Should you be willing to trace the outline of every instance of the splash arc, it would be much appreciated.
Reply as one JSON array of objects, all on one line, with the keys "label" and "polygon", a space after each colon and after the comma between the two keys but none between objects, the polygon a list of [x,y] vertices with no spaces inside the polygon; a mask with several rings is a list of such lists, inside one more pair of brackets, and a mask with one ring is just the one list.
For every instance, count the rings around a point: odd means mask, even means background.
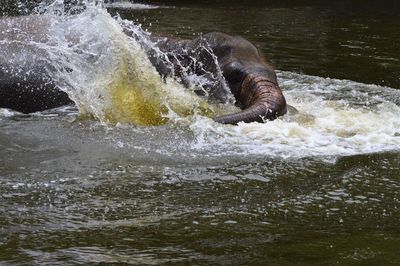
[{"label": "splash arc", "polygon": [[[187,72],[198,74],[205,69],[198,68],[198,64],[205,65],[210,70],[207,77],[218,76],[218,71],[222,75],[236,101],[236,105],[243,110],[239,112],[218,116],[213,120],[225,124],[236,124],[240,122],[263,122],[267,120],[272,120],[286,113],[286,101],[278,84],[275,72],[255,45],[241,37],[217,32],[212,32],[190,40],[156,37],[151,38],[155,45],[160,51],[173,57],[168,63],[148,51],[148,57],[160,75],[177,77],[180,82],[188,86]],[[46,16],[30,16],[19,18],[6,18],[0,20],[0,32],[2,52],[0,56],[0,107],[13,109],[25,113],[35,112],[68,104],[73,104],[69,96],[61,89],[48,73],[54,67],[45,46],[40,45],[47,36],[51,22],[46,20]],[[18,29],[18,34],[12,34],[5,29],[15,23],[24,25]],[[224,97],[224,93],[214,93],[219,90],[216,86],[211,86],[208,91],[219,98]]]}]

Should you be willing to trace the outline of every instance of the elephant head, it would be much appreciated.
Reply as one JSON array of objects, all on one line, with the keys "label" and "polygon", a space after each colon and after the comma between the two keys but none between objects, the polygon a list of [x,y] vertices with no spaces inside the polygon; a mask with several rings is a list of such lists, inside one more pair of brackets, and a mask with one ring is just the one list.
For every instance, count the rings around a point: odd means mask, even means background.
[{"label": "elephant head", "polygon": [[[210,56],[209,51],[211,50],[216,59],[219,68],[236,100],[236,104],[243,110],[239,112],[216,117],[214,120],[220,123],[227,124],[236,124],[239,122],[263,122],[267,120],[272,120],[286,113],[286,102],[281,90],[278,85],[276,75],[271,66],[267,64],[263,56],[253,44],[241,37],[228,35],[228,34],[218,32],[206,33],[200,37],[188,41],[168,38],[155,38],[158,46],[162,51],[172,54],[174,57],[171,61],[177,61],[186,68],[193,68],[194,64],[192,58],[204,65],[212,72],[215,72],[215,60]],[[153,61],[153,63],[159,72],[165,72],[165,64]],[[199,50],[199,46],[205,48]],[[201,69],[195,66],[196,69]],[[217,88],[210,88],[214,90]]]},{"label": "elephant head", "polygon": [[206,38],[217,57],[224,76],[236,100],[236,104],[243,110],[239,112],[216,117],[215,121],[225,124],[236,124],[239,122],[263,122],[266,120],[272,120],[286,113],[286,102],[281,90],[278,85],[276,75],[272,67],[267,64],[263,56],[253,44],[241,37],[228,35],[223,33],[211,33],[204,36]]}]

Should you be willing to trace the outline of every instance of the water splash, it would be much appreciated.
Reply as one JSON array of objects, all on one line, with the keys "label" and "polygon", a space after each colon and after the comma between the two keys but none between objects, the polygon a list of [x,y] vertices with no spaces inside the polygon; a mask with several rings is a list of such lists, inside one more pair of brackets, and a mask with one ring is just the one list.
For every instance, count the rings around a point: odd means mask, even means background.
[{"label": "water splash", "polygon": [[[40,51],[42,59],[46,61],[46,69],[50,77],[77,105],[81,114],[92,116],[101,121],[112,125],[119,122],[140,125],[160,125],[170,120],[179,119],[197,114],[215,117],[215,113],[224,111],[219,104],[210,104],[209,100],[215,97],[232,102],[233,97],[230,93],[219,68],[215,55],[206,47],[201,47],[192,53],[207,51],[214,65],[209,69],[204,69],[203,74],[193,73],[190,68],[182,69],[180,75],[174,73],[174,54],[160,51],[148,33],[138,25],[118,17],[114,18],[103,7],[103,3],[98,1],[81,1],[79,5],[67,7],[62,0],[57,0],[49,4],[44,2],[36,8],[36,15],[10,21],[11,27],[17,34],[23,34],[19,41],[24,45]],[[157,61],[162,61],[165,66],[172,70],[170,75],[161,77],[150,61],[149,56]],[[186,88],[178,82],[181,74],[187,79]],[[206,96],[200,98],[193,92],[202,90]],[[14,34],[9,34],[10,39],[5,41],[14,41]],[[194,64],[199,64],[199,69],[204,67],[193,58]]]},{"label": "water splash", "polygon": [[[149,42],[148,34],[139,27],[130,22],[112,18],[105,9],[93,4],[87,4],[85,9],[79,15],[60,18],[50,14],[48,9],[46,13],[47,19],[52,20],[48,33],[50,41],[45,48],[50,55],[53,67],[51,75],[63,90],[67,92],[77,105],[81,113],[87,113],[102,121],[113,124],[120,122],[127,122],[142,125],[160,125],[175,116],[185,116],[197,113],[211,115],[213,112],[206,99],[197,97],[191,90],[187,90],[173,78],[162,79],[150,62],[142,45]],[[126,35],[123,30],[130,31],[132,38]],[[57,13],[53,9],[51,13]]]}]

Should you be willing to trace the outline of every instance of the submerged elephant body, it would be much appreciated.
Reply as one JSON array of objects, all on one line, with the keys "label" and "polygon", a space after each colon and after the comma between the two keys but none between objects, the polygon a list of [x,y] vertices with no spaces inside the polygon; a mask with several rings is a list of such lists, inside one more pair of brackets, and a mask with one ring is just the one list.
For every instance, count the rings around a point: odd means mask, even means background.
[{"label": "submerged elephant body", "polygon": [[[29,113],[54,108],[72,103],[67,94],[59,89],[57,87],[52,79],[47,73],[46,68],[50,66],[50,59],[45,49],[39,47],[34,43],[47,42],[47,37],[48,21],[44,20],[37,16],[30,16],[28,17],[8,18],[0,19],[0,107],[12,109],[24,113]],[[14,28],[16,22],[18,27]]]},{"label": "submerged elephant body", "polygon": [[[201,36],[192,40],[174,40],[166,38],[159,38],[156,40],[159,48],[165,52],[171,52],[175,55],[173,60],[176,60],[175,64],[180,68],[196,67],[193,61],[199,61],[211,66],[215,63],[210,55],[209,51],[212,51],[211,55],[216,55],[218,67],[211,67],[216,71],[220,69],[230,89],[236,100],[236,104],[243,110],[238,113],[225,115],[215,118],[215,121],[228,124],[236,124],[241,121],[246,122],[263,122],[265,119],[272,120],[286,113],[286,102],[281,90],[278,85],[276,75],[272,67],[267,64],[264,58],[253,44],[241,37],[218,32],[212,32]],[[154,63],[159,72],[163,72],[164,67]],[[200,47],[205,47],[199,52],[194,52]],[[181,77],[183,81],[186,77]]]},{"label": "submerged elephant body", "polygon": [[[173,74],[179,77],[183,84],[187,83],[184,69],[195,73],[202,70],[195,65],[194,61],[208,67],[211,72],[221,71],[224,78],[236,100],[236,104],[243,110],[238,113],[230,114],[215,118],[215,121],[222,123],[235,124],[241,121],[246,122],[272,120],[286,112],[286,104],[285,99],[278,85],[275,73],[265,60],[256,47],[248,41],[240,37],[215,32],[206,34],[192,40],[180,40],[164,38],[154,38],[157,47],[166,54],[173,55],[172,69],[161,60],[149,52],[149,59],[161,75],[168,75]],[[67,94],[59,89],[45,70],[51,66],[51,62],[45,49],[30,44],[31,40],[42,42],[47,38],[46,32],[49,23],[42,20],[37,16],[33,17],[0,19],[0,40],[7,40],[7,42],[1,42],[0,65],[0,107],[8,108],[27,113],[48,109],[73,103]],[[6,28],[12,26],[16,19],[20,25],[25,25],[17,32],[5,31]],[[210,88],[212,93],[217,88]]]}]

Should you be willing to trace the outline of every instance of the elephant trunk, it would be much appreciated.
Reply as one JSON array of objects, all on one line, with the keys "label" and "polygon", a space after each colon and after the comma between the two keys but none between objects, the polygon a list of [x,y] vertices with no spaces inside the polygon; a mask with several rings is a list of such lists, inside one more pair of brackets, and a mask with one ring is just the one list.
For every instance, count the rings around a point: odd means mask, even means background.
[{"label": "elephant trunk", "polygon": [[286,101],[277,83],[272,81],[263,75],[251,73],[246,75],[241,84],[240,89],[235,97],[243,109],[241,112],[220,116],[213,119],[217,122],[224,124],[236,124],[241,121],[246,123],[253,122],[263,122],[266,120],[273,120],[286,113]]}]

